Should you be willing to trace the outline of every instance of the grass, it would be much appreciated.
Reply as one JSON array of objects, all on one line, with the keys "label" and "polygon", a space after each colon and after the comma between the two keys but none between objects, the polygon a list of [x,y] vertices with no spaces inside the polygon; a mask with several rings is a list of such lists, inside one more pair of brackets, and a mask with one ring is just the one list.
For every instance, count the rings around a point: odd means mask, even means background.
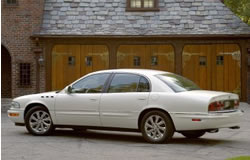
[{"label": "grass", "polygon": [[239,156],[241,157],[237,157],[226,159],[227,160],[250,160],[250,156]]}]

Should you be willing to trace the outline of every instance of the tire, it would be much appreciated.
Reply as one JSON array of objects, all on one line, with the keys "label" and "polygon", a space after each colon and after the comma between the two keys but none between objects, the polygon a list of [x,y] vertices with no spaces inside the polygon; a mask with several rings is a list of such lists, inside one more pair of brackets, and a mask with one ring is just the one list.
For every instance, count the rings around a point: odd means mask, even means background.
[{"label": "tire", "polygon": [[199,138],[205,134],[207,132],[203,131],[183,131],[185,132],[180,132],[182,135],[188,138]]},{"label": "tire", "polygon": [[49,113],[44,107],[40,106],[34,106],[36,107],[32,107],[27,113],[25,117],[25,124],[27,131],[33,135],[39,136],[43,136],[51,134],[54,129],[53,123],[51,117]]},{"label": "tire", "polygon": [[145,140],[150,143],[165,143],[169,141],[172,137],[174,133],[174,127],[171,118],[163,112],[161,111],[151,111],[147,113],[143,116],[140,126],[140,129]]}]

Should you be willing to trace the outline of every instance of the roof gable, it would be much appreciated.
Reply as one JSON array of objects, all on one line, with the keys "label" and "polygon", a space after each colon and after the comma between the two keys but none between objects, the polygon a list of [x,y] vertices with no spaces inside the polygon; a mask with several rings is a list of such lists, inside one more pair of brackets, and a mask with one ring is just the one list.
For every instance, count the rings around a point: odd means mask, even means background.
[{"label": "roof gable", "polygon": [[42,28],[39,34],[46,35],[85,35],[89,36],[96,35],[127,35],[131,36],[136,35],[171,35],[176,34],[180,35],[183,34],[187,35],[202,34],[250,34],[250,27],[233,14],[220,0],[159,0],[159,4],[160,12],[126,12],[126,0],[46,0],[45,3],[44,14]]}]

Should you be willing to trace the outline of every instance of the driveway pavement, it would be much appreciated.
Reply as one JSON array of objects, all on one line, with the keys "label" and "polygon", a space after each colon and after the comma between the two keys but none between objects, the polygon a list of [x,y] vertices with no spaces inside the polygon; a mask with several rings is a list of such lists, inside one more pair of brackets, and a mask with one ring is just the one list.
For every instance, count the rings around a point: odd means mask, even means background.
[{"label": "driveway pavement", "polygon": [[237,130],[226,129],[222,129],[217,133],[208,133],[200,139],[187,139],[177,133],[174,136],[172,141],[168,144],[147,144],[139,133],[100,131],[90,130],[80,133],[76,133],[71,130],[58,130],[51,136],[42,137],[29,135],[24,127],[17,127],[8,119],[6,113],[2,113],[2,160],[74,160],[84,160],[88,159],[95,160],[126,160],[131,159],[146,160],[150,159],[165,160],[222,160],[230,157],[244,155],[250,155],[250,105],[242,102],[240,108],[246,112],[242,118],[241,129]]}]

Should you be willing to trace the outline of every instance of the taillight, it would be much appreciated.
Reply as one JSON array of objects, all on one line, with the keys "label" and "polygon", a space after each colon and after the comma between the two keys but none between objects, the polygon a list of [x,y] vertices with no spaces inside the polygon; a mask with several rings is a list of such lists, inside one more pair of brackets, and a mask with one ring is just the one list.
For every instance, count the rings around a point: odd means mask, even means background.
[{"label": "taillight", "polygon": [[208,111],[218,111],[227,110],[238,109],[239,105],[239,100],[227,100],[223,101],[219,101],[213,102],[209,104]]},{"label": "taillight", "polygon": [[214,102],[209,105],[208,111],[220,111],[224,109],[224,103],[221,101],[216,101],[218,102]]},{"label": "taillight", "polygon": [[239,108],[239,100],[234,100],[234,108],[237,109]]}]

